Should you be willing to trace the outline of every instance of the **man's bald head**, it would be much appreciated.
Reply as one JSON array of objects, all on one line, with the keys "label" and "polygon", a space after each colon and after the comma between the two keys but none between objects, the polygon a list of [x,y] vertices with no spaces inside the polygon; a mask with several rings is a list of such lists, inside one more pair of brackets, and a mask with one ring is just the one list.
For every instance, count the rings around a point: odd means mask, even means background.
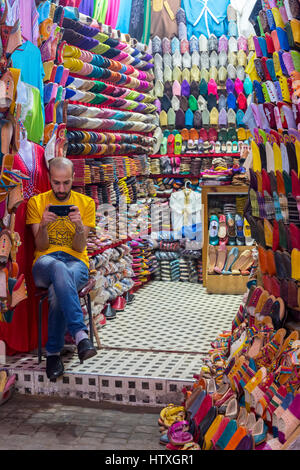
[{"label": "man's bald head", "polygon": [[49,163],[49,171],[50,175],[52,174],[52,170],[69,170],[72,176],[74,172],[74,166],[72,161],[64,157],[55,157],[57,158],[53,158]]},{"label": "man's bald head", "polygon": [[60,201],[65,201],[69,199],[72,187],[74,175],[74,167],[72,161],[66,158],[62,157],[56,157],[49,162],[49,170],[50,182],[52,190],[56,198]]}]

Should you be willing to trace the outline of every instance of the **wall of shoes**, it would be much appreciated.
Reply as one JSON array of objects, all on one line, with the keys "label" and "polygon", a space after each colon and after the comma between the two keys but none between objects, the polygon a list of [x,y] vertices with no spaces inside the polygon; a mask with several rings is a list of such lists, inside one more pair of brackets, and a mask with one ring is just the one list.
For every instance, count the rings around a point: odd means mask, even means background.
[{"label": "wall of shoes", "polygon": [[[175,175],[187,175],[191,164],[195,157],[192,176],[200,178],[211,165],[211,156],[234,157],[239,160],[241,151],[248,148],[252,137],[244,121],[244,115],[252,95],[252,83],[245,70],[254,52],[253,44],[243,36],[238,36],[235,10],[229,5],[227,15],[230,26],[228,36],[224,34],[217,38],[214,34],[197,36],[193,34],[188,36],[185,12],[181,7],[176,16],[180,34],[171,38],[152,37],[152,53],[154,57],[155,95],[159,98],[156,102],[159,112],[160,126],[155,132],[156,143],[154,147],[155,160],[153,166],[155,175],[166,174],[168,171]],[[232,168],[233,160],[229,159],[226,163],[226,169]]]},{"label": "wall of shoes", "polygon": [[270,296],[270,307],[275,297],[283,299],[286,309],[285,319],[297,328],[297,323],[300,319],[299,261],[300,243],[300,207],[299,203],[300,191],[300,151],[299,116],[300,106],[298,84],[300,69],[299,65],[300,49],[300,7],[298,2],[291,1],[277,2],[270,1],[264,3],[258,17],[259,30],[254,38],[255,57],[251,65],[255,100],[248,109],[249,120],[255,139],[252,143],[252,166],[250,170],[249,209],[246,214],[251,230],[252,236],[258,244],[259,266],[262,275],[261,284]]}]

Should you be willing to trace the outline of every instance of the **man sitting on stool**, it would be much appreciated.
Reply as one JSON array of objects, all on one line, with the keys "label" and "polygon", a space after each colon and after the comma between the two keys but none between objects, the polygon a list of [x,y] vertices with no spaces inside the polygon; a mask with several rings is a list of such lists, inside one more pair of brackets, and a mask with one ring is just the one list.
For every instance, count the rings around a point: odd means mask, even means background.
[{"label": "man sitting on stool", "polygon": [[[32,227],[36,248],[32,271],[36,286],[42,288],[48,288],[49,311],[48,326],[48,340],[46,346],[47,357],[46,364],[47,377],[52,380],[64,374],[64,368],[60,355],[64,343],[65,333],[67,329],[75,340],[80,361],[85,360],[97,354],[96,350],[89,339],[78,294],[79,290],[87,283],[89,276],[89,261],[86,246],[86,242],[90,229],[95,226],[95,204],[93,199],[71,190],[74,177],[73,163],[65,158],[58,157],[51,160],[49,164],[49,173],[51,190],[33,197],[28,201],[26,223]],[[71,210],[67,216],[59,216],[49,210],[51,205],[71,205]]]}]

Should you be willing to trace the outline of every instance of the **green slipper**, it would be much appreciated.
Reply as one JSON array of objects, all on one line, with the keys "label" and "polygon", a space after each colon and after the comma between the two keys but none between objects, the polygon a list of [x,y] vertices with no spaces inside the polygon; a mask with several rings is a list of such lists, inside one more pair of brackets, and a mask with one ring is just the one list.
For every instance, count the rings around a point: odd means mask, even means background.
[{"label": "green slipper", "polygon": [[166,155],[167,153],[167,137],[165,136],[164,135],[160,149],[160,154],[162,155]]},{"label": "green slipper", "polygon": [[180,155],[182,151],[182,137],[180,133],[179,133],[175,135],[174,150],[174,154],[176,155]]}]

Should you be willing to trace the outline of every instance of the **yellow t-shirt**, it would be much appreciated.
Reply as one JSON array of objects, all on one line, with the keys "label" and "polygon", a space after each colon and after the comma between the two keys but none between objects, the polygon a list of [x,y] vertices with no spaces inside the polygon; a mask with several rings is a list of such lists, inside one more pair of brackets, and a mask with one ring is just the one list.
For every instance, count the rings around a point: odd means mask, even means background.
[{"label": "yellow t-shirt", "polygon": [[[95,203],[93,199],[72,190],[68,200],[61,202],[56,199],[51,189],[50,191],[37,195],[29,199],[27,206],[27,211],[26,224],[36,224],[41,222],[44,211],[47,205],[51,204],[56,205],[74,205],[78,207],[82,218],[83,225],[93,228],[95,227]],[[33,265],[40,256],[59,251],[63,251],[77,258],[85,263],[89,268],[89,260],[86,247],[83,252],[78,252],[72,249],[73,238],[75,233],[75,227],[71,222],[68,216],[64,217],[58,217],[57,221],[48,225],[49,248],[43,252],[35,250]]]}]

